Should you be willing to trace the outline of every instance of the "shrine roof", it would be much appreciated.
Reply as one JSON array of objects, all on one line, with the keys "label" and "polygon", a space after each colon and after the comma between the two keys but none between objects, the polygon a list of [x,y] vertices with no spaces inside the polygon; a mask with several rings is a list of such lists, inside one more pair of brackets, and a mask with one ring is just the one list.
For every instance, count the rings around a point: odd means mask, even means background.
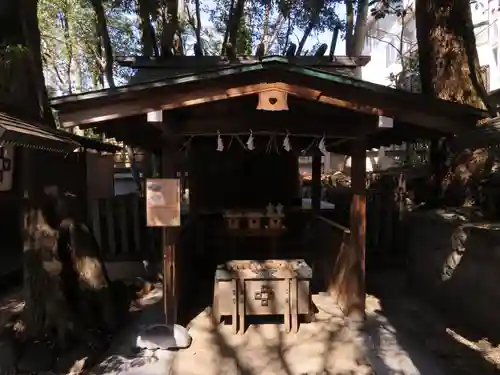
[{"label": "shrine roof", "polygon": [[101,142],[60,130],[56,129],[34,122],[21,119],[0,111],[0,144],[10,144],[19,146],[55,152],[72,152],[77,148],[81,147],[94,149],[98,151],[115,152],[119,150],[119,147],[112,145],[108,145]]},{"label": "shrine roof", "polygon": [[[132,85],[152,81],[171,78],[177,75],[186,74],[202,73],[208,69],[226,68],[231,66],[255,64],[262,61],[254,56],[239,56],[232,60],[222,56],[204,56],[200,57],[190,56],[174,56],[167,59],[162,59],[139,56],[133,57],[119,57],[115,58],[119,65],[135,69],[135,71],[128,84]],[[287,62],[292,63],[298,66],[320,69],[333,73],[345,75],[354,75],[356,68],[365,66],[370,60],[369,56],[352,57],[342,56],[334,56],[330,58],[329,56],[298,56],[285,59]],[[263,61],[283,61],[283,56],[266,56]]]},{"label": "shrine roof", "polygon": [[81,145],[58,131],[49,127],[25,121],[1,112],[0,113],[0,144],[11,144],[23,147],[27,147],[55,152],[71,152]]},{"label": "shrine roof", "polygon": [[306,91],[310,102],[316,102],[322,97],[330,97],[332,103],[339,102],[350,103],[350,108],[355,111],[364,111],[371,108],[373,114],[395,118],[395,122],[403,122],[447,133],[458,133],[463,130],[472,129],[479,120],[488,117],[488,113],[473,107],[433,98],[428,96],[387,87],[323,69],[299,64],[282,57],[267,57],[259,61],[252,60],[248,63],[228,64],[187,74],[180,74],[170,77],[116,88],[66,96],[51,99],[51,106],[59,112],[63,126],[71,127],[77,125],[94,123],[161,110],[165,110],[198,104],[202,102],[228,99],[232,96],[226,93],[229,91],[248,90],[233,96],[255,94],[250,88],[263,83],[270,85],[274,82],[283,86],[292,86],[303,90],[299,94],[291,92],[292,95],[301,95]]}]

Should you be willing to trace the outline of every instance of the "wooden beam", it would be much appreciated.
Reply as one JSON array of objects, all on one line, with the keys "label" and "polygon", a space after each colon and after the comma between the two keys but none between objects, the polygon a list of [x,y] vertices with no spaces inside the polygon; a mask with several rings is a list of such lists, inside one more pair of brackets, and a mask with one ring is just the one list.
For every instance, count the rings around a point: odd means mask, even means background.
[{"label": "wooden beam", "polygon": [[351,184],[353,193],[350,210],[350,228],[351,232],[350,260],[350,265],[347,269],[349,273],[347,276],[346,301],[346,313],[348,317],[355,321],[365,320],[365,257],[366,235],[366,146],[364,138],[360,138],[352,142]]},{"label": "wooden beam", "polygon": [[203,88],[192,90],[188,92],[170,93],[163,95],[153,96],[146,91],[140,97],[127,99],[122,101],[99,106],[97,103],[91,108],[75,109],[66,113],[60,111],[59,116],[62,126],[66,128],[81,125],[100,122],[162,110],[169,110],[249,95],[254,95],[260,92],[273,90],[282,91],[301,98],[369,114],[384,115],[384,112],[380,109],[368,106],[363,106],[345,100],[324,95],[320,91],[281,82],[263,83],[230,88],[226,87]]},{"label": "wooden beam", "polygon": [[[162,234],[162,241],[163,267],[164,273],[163,277],[164,297],[164,307],[166,318],[166,325],[172,325],[177,323],[178,297],[178,282],[179,276],[177,268],[177,256],[178,228],[170,227],[164,227],[160,229]],[[161,178],[177,178],[176,150],[172,143],[168,139],[164,139],[164,144],[162,149],[161,162]]]},{"label": "wooden beam", "polygon": [[320,215],[321,201],[321,192],[322,188],[321,183],[321,159],[322,155],[318,150],[312,157],[312,179],[311,202],[311,206],[314,216]]},{"label": "wooden beam", "polygon": [[217,135],[217,131],[223,134],[234,134],[240,132],[247,133],[251,128],[253,132],[266,132],[286,135],[287,133],[311,137],[324,135],[328,137],[339,138],[351,138],[379,131],[372,118],[361,117],[354,115],[335,118],[323,116],[305,115],[294,111],[268,112],[255,110],[245,116],[234,114],[224,115],[220,117],[196,118],[189,118],[180,123],[178,130],[179,134],[187,136],[194,135]]}]

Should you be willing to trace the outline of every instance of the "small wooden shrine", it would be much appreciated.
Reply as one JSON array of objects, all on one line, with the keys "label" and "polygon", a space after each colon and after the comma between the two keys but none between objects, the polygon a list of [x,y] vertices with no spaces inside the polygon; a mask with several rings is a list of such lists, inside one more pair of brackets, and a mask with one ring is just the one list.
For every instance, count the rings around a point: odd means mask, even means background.
[{"label": "small wooden shrine", "polygon": [[312,269],[302,260],[289,259],[280,261],[272,260],[260,262],[250,260],[232,261],[219,265],[215,273],[213,311],[216,318],[220,320],[221,316],[231,316],[233,332],[243,333],[245,328],[245,316],[250,315],[283,315],[286,332],[298,331],[298,320],[300,315],[308,318],[312,313],[310,290],[310,282],[312,278]]},{"label": "small wooden shrine", "polygon": [[[365,284],[366,183],[365,170],[366,150],[377,146],[421,139],[436,139],[444,135],[466,133],[487,113],[471,108],[366,82],[352,77],[350,73],[367,62],[368,58],[297,58],[267,57],[261,60],[244,57],[231,62],[220,58],[175,57],[163,62],[140,59],[124,59],[142,75],[151,66],[158,79],[119,88],[53,99],[52,103],[64,127],[89,127],[129,144],[161,155],[161,177],[170,178],[180,177],[189,189],[189,211],[180,233],[173,229],[165,230],[167,301],[173,312],[180,300],[193,298],[185,289],[196,275],[212,282],[217,268],[215,292],[228,291],[215,302],[221,315],[229,314],[243,322],[250,309],[268,314],[273,298],[280,302],[276,308],[293,321],[298,314],[308,314],[308,308],[297,288],[298,283],[315,284],[336,298],[348,316],[355,318],[364,316]],[[321,156],[328,151],[352,156],[350,209],[347,215],[320,211],[321,185]],[[298,156],[312,155],[312,210],[303,210],[299,184]],[[306,241],[314,227],[326,225],[328,233],[313,237],[318,246]],[[272,277],[250,275],[248,269],[257,264]],[[243,307],[245,297],[252,301]]]}]

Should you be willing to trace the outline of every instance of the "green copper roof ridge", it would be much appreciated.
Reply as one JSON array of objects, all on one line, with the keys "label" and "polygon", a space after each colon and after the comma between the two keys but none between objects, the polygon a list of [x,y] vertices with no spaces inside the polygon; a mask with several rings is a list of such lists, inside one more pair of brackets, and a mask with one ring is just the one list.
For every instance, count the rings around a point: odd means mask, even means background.
[{"label": "green copper roof ridge", "polygon": [[[303,67],[291,64],[287,68],[290,72],[295,72],[309,76],[334,82],[339,83],[347,83],[359,87],[371,90],[370,85],[373,85],[373,83],[356,78],[331,72],[315,69],[308,67]],[[380,85],[376,85],[379,86],[384,87],[386,86]]]},{"label": "green copper roof ridge", "polygon": [[114,89],[103,89],[84,93],[80,93],[72,95],[56,97],[51,99],[51,103],[55,103],[56,106],[59,100],[63,100],[71,98],[74,100],[78,100],[78,98],[83,96],[87,99],[92,99],[104,96],[108,93],[117,94],[130,91],[139,91],[144,88],[159,87],[166,87],[181,84],[195,82],[206,79],[211,79],[223,76],[235,75],[241,73],[262,70],[263,66],[261,62],[254,64],[243,64],[235,66],[226,66],[211,70],[199,73],[195,72],[184,74],[178,77],[162,78],[157,79],[140,83],[120,86]]},{"label": "green copper roof ridge", "polygon": [[272,55],[274,56],[263,57],[261,61],[263,63],[273,63],[286,64],[290,64],[290,62],[288,58],[282,56],[276,55]]}]

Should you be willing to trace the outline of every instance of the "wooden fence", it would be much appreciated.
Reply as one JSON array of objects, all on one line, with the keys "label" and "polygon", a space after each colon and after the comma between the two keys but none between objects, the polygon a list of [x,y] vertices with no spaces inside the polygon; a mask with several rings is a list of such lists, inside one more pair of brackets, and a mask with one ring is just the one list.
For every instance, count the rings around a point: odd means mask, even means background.
[{"label": "wooden fence", "polygon": [[[399,227],[400,218],[403,208],[401,204],[405,197],[404,179],[399,175],[388,175],[378,176],[375,182],[371,184],[367,191],[367,230],[366,239],[367,245],[366,250],[368,258],[377,259],[381,255],[396,254],[399,249],[399,240],[400,236]],[[352,193],[350,188],[337,187],[329,190],[326,195],[325,199],[334,204],[336,208],[328,218],[349,228],[349,215]]]},{"label": "wooden fence", "polygon": [[152,248],[152,234],[150,229],[146,227],[145,212],[145,200],[135,194],[130,194],[95,200],[91,202],[89,209],[90,223],[92,230],[101,250],[102,255],[106,261],[123,260],[140,260],[145,258]]},{"label": "wooden fence", "polygon": [[383,175],[377,182],[370,186],[367,192],[367,256],[371,264],[378,259],[394,257],[399,253],[400,237],[400,220],[404,209],[405,193],[405,185],[403,175]]},{"label": "wooden fence", "polygon": [[355,283],[353,269],[354,262],[356,262],[355,255],[350,249],[351,234],[350,229],[338,223],[323,216],[317,216],[311,220],[309,237],[311,242],[309,248],[313,249],[313,252],[308,260],[313,268],[313,274],[312,287],[314,293],[323,292],[327,292],[336,299],[342,309],[345,309],[349,303],[348,299],[353,295]]}]

